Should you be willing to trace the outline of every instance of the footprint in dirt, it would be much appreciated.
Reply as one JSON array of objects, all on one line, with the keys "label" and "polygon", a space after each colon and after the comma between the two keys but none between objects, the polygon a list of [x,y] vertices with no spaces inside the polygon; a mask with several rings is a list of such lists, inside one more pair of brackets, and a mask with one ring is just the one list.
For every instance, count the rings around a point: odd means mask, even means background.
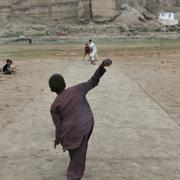
[{"label": "footprint in dirt", "polygon": [[0,159],[4,159],[2,160],[7,159],[8,159],[8,156],[4,156],[0,157]]},{"label": "footprint in dirt", "polygon": [[10,105],[8,104],[3,105],[6,107],[10,107]]}]

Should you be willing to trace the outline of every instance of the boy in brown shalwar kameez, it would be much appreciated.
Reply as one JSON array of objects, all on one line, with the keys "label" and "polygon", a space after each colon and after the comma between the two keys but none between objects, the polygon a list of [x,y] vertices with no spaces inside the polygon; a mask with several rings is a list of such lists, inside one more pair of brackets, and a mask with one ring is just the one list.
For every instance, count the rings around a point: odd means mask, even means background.
[{"label": "boy in brown shalwar kameez", "polygon": [[83,176],[85,168],[86,155],[87,151],[88,141],[91,135],[94,125],[94,121],[93,114],[86,98],[87,92],[97,86],[101,77],[106,71],[104,67],[112,65],[112,61],[106,58],[98,68],[90,80],[88,81],[66,89],[66,85],[63,77],[59,74],[55,74],[49,78],[49,85],[52,91],[57,93],[57,96],[53,103],[51,107],[51,113],[54,124],[56,129],[54,147],[61,143],[64,151],[68,150],[70,158],[69,166],[67,172],[67,180],[80,180]]}]

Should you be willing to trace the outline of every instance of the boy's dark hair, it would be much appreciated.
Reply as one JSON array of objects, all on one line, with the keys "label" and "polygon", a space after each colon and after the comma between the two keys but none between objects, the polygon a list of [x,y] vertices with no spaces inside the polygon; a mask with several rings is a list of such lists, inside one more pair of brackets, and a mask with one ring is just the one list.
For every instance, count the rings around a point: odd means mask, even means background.
[{"label": "boy's dark hair", "polygon": [[12,60],[8,59],[7,58],[6,63],[10,62],[8,63],[12,63]]},{"label": "boy's dark hair", "polygon": [[92,42],[92,39],[89,39],[89,42]]},{"label": "boy's dark hair", "polygon": [[52,75],[49,79],[49,85],[52,92],[56,92],[58,94],[62,92],[66,87],[66,86],[63,76],[59,74],[56,74]]}]

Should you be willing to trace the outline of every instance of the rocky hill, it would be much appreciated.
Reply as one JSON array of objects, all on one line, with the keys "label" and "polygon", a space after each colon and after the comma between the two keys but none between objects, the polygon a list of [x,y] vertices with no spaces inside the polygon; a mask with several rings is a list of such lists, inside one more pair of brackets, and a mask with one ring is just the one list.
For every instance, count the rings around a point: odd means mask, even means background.
[{"label": "rocky hill", "polygon": [[114,32],[121,32],[125,31],[133,26],[147,29],[148,27],[157,26],[156,20],[157,16],[160,11],[172,11],[176,12],[178,18],[180,18],[180,0],[0,0],[0,18],[1,22],[0,27],[0,36],[2,37],[6,36],[25,35],[33,36],[34,35],[49,35],[55,33],[61,35],[72,33],[88,32],[93,33],[104,31]]}]

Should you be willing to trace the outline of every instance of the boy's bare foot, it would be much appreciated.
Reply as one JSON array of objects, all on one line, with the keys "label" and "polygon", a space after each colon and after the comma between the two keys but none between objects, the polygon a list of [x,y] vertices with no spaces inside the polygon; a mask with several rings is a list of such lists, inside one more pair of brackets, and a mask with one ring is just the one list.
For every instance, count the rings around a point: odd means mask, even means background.
[{"label": "boy's bare foot", "polygon": [[91,61],[90,64],[96,65],[95,61]]}]

